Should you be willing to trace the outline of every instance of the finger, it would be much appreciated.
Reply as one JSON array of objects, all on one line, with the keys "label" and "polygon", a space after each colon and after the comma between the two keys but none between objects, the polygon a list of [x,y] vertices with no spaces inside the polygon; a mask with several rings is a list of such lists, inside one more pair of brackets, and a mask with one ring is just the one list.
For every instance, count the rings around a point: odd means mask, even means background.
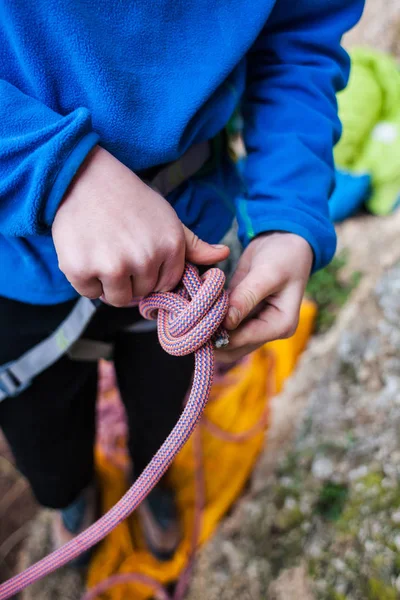
[{"label": "finger", "polygon": [[103,290],[100,280],[96,278],[89,279],[91,280],[69,279],[71,284],[80,295],[92,299],[96,299],[102,296]]},{"label": "finger", "polygon": [[227,246],[219,244],[213,245],[207,243],[202,240],[187,228],[183,226],[186,243],[186,259],[191,262],[202,265],[211,265],[226,259],[229,255],[230,250]]},{"label": "finger", "polygon": [[260,311],[256,317],[243,324],[236,330],[230,333],[229,348],[232,350],[251,344],[262,345],[268,342],[278,339],[284,339],[292,336],[295,332],[297,328],[302,294],[299,290],[287,289],[283,295],[277,299],[277,305],[268,304]]},{"label": "finger", "polygon": [[169,291],[175,288],[181,280],[185,266],[185,254],[184,247],[182,247],[182,251],[178,254],[174,256],[169,256],[162,264],[159,271],[158,280],[155,287],[155,290],[160,291]]},{"label": "finger", "polygon": [[233,275],[230,281],[229,288],[230,290],[234,290],[243,280],[248,274],[250,270],[251,266],[251,260],[248,255],[245,251],[240,258]]},{"label": "finger", "polygon": [[276,312],[273,307],[263,310],[263,318],[260,318],[261,314],[256,318],[250,320],[242,325],[229,336],[229,351],[233,352],[242,347],[249,345],[263,344],[278,338],[280,330],[280,325],[277,321],[277,317]]},{"label": "finger", "polygon": [[104,299],[109,304],[116,307],[122,307],[127,306],[131,303],[133,296],[132,284],[131,277],[127,276],[122,277],[112,277],[102,278],[102,284],[104,292]]},{"label": "finger", "polygon": [[231,291],[235,289],[243,280],[248,274],[249,270],[249,266],[246,264],[241,265],[240,261],[230,281],[229,286],[229,290]]},{"label": "finger", "polygon": [[131,276],[131,293],[133,297],[142,297],[146,296],[155,290],[158,277],[158,270],[154,270],[151,272],[143,271],[145,272],[136,271],[134,275]]},{"label": "finger", "polygon": [[256,308],[259,303],[269,296],[278,292],[284,283],[276,275],[267,277],[263,271],[260,275],[259,270],[252,270],[243,278],[237,286],[232,289],[230,296],[230,307],[226,318],[224,324],[227,329],[232,330],[238,327],[241,322]]},{"label": "finger", "polygon": [[215,355],[216,361],[223,364],[231,364],[243,358],[260,347],[260,345],[255,345],[252,344],[231,350],[226,349],[222,350],[216,350]]}]

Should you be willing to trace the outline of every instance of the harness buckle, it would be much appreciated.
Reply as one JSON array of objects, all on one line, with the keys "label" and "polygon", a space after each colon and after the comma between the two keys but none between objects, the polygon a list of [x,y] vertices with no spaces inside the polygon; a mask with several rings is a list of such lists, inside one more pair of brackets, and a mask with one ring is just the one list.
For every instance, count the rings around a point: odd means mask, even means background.
[{"label": "harness buckle", "polygon": [[31,379],[26,380],[22,381],[13,373],[11,369],[6,366],[0,372],[0,390],[8,397],[13,397],[17,396],[26,389],[28,388],[32,381]]}]

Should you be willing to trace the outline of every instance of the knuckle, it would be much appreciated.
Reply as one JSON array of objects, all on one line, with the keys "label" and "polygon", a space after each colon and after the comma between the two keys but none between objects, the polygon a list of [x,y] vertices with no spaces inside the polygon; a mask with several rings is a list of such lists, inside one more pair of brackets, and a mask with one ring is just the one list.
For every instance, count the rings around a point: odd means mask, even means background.
[{"label": "knuckle", "polygon": [[100,288],[96,290],[95,289],[87,290],[86,293],[82,293],[82,295],[88,298],[93,300],[98,298],[101,296],[102,292],[102,291]]},{"label": "knuckle", "polygon": [[81,284],[77,284],[77,288],[79,288],[80,294],[89,298],[98,298],[102,293],[102,286],[98,280],[91,280]]},{"label": "knuckle", "polygon": [[297,319],[290,317],[292,318],[286,318],[282,323],[280,330],[280,339],[287,339],[293,336],[296,331],[298,323]]},{"label": "knuckle", "polygon": [[179,267],[168,269],[165,274],[162,278],[158,287],[159,287],[160,291],[169,291],[175,288],[179,283],[181,279],[183,272],[184,266],[183,262]]},{"label": "knuckle", "polygon": [[255,294],[252,289],[247,289],[243,291],[243,297],[245,305],[247,310],[250,311],[257,305],[257,299]]},{"label": "knuckle", "polygon": [[139,277],[133,277],[133,296],[145,296],[149,294],[154,291],[155,286],[156,282],[156,278],[146,279],[142,279]]},{"label": "knuckle", "polygon": [[130,268],[130,274],[135,275],[133,276],[147,277],[155,270],[158,268],[159,260],[157,253],[154,249],[143,247],[139,247],[141,248],[136,248],[132,254],[128,264],[129,264]]},{"label": "knuckle", "polygon": [[62,262],[59,266],[60,270],[66,275],[67,279],[71,281],[75,281],[84,282],[91,279],[92,275],[86,268],[79,264],[67,261],[68,262]]},{"label": "knuckle", "polygon": [[164,250],[168,252],[168,253],[177,254],[181,251],[183,244],[183,236],[181,235],[172,235],[167,237],[164,241]]},{"label": "knuckle", "polygon": [[167,274],[166,285],[171,289],[175,288],[179,283],[182,277],[184,267],[183,263],[180,268],[177,268],[172,270]]},{"label": "knuckle", "polygon": [[184,236],[184,242],[186,249],[190,251],[191,252],[196,252],[197,249],[201,242],[200,238],[191,230],[186,228],[186,233]]},{"label": "knuckle", "polygon": [[145,286],[134,288],[133,295],[135,297],[136,297],[140,298],[145,297],[152,293],[154,289],[155,288],[149,285],[145,285]]},{"label": "knuckle", "polygon": [[173,265],[177,260],[184,256],[184,245],[183,241],[179,238],[172,238],[164,241],[163,246],[160,253],[160,256],[163,261],[168,261],[168,263]]},{"label": "knuckle", "polygon": [[111,304],[117,308],[122,308],[126,306],[130,303],[131,299],[121,298],[115,298],[109,303]]},{"label": "knuckle", "polygon": [[131,274],[135,277],[141,279],[145,278],[147,279],[151,279],[154,273],[158,273],[159,266],[160,262],[156,257],[149,254],[144,253],[140,256],[136,257],[135,261],[131,268]]},{"label": "knuckle", "polygon": [[129,273],[126,263],[123,261],[116,260],[114,261],[108,260],[106,264],[104,264],[101,270],[101,277],[111,280],[119,280],[125,278]]},{"label": "knuckle", "polygon": [[111,290],[106,293],[106,299],[108,303],[116,307],[123,307],[129,304],[132,299],[132,295],[129,289],[125,290]]},{"label": "knuckle", "polygon": [[143,260],[136,262],[132,267],[131,272],[132,270],[132,275],[135,281],[142,280],[146,277],[147,277],[151,267],[145,260]]},{"label": "knuckle", "polygon": [[90,299],[95,299],[101,296],[103,291],[100,282],[79,283],[75,282],[76,283],[72,283],[73,287],[77,290],[79,294]]},{"label": "knuckle", "polygon": [[278,339],[287,339],[291,337],[291,330],[289,326],[283,326],[280,330]]},{"label": "knuckle", "polygon": [[277,286],[290,280],[293,275],[292,269],[291,265],[286,262],[283,262],[279,270],[276,274],[274,284],[275,285]]},{"label": "knuckle", "polygon": [[66,276],[70,277],[76,274],[76,266],[73,261],[66,257],[60,257],[59,255],[58,260],[58,267]]},{"label": "knuckle", "polygon": [[196,250],[198,247],[200,243],[200,239],[197,235],[192,232],[191,245],[192,250]]}]

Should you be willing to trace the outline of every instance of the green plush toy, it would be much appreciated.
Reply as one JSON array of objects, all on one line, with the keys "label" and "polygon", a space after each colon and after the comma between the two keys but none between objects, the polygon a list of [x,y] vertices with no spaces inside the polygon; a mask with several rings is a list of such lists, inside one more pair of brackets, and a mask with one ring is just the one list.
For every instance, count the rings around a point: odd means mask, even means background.
[{"label": "green plush toy", "polygon": [[335,150],[335,162],[338,167],[357,173],[367,173],[371,176],[373,192],[366,204],[367,209],[374,214],[386,215],[393,211],[397,205],[400,194],[400,75],[396,62],[389,56],[371,49],[356,49],[351,52],[352,70],[348,87],[338,95],[339,114],[343,125],[343,135]]}]

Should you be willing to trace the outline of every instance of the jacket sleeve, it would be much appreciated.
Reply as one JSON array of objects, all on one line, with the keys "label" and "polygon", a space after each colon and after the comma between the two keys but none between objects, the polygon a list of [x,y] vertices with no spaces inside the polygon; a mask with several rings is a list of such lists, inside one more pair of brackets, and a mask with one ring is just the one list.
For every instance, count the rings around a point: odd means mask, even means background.
[{"label": "jacket sleeve", "polygon": [[314,270],[321,268],[331,261],[336,247],[336,236],[328,215],[328,200],[334,187],[333,147],[340,135],[340,125],[337,114],[336,93],[346,85],[349,72],[349,58],[341,46],[341,36],[356,23],[362,14],[364,0],[277,0],[269,19],[248,55],[248,79],[242,108],[244,121],[244,139],[248,155],[244,166],[244,176],[247,192],[236,200],[240,239],[245,245],[259,233],[276,230],[295,233],[309,241],[314,253]]},{"label": "jacket sleeve", "polygon": [[6,236],[25,236],[44,233],[49,231],[57,209],[68,186],[77,170],[89,152],[98,141],[98,136],[92,130],[90,114],[85,108],[79,108],[67,115],[58,114],[38,101],[26,95],[4,80],[0,81],[0,234]]}]

